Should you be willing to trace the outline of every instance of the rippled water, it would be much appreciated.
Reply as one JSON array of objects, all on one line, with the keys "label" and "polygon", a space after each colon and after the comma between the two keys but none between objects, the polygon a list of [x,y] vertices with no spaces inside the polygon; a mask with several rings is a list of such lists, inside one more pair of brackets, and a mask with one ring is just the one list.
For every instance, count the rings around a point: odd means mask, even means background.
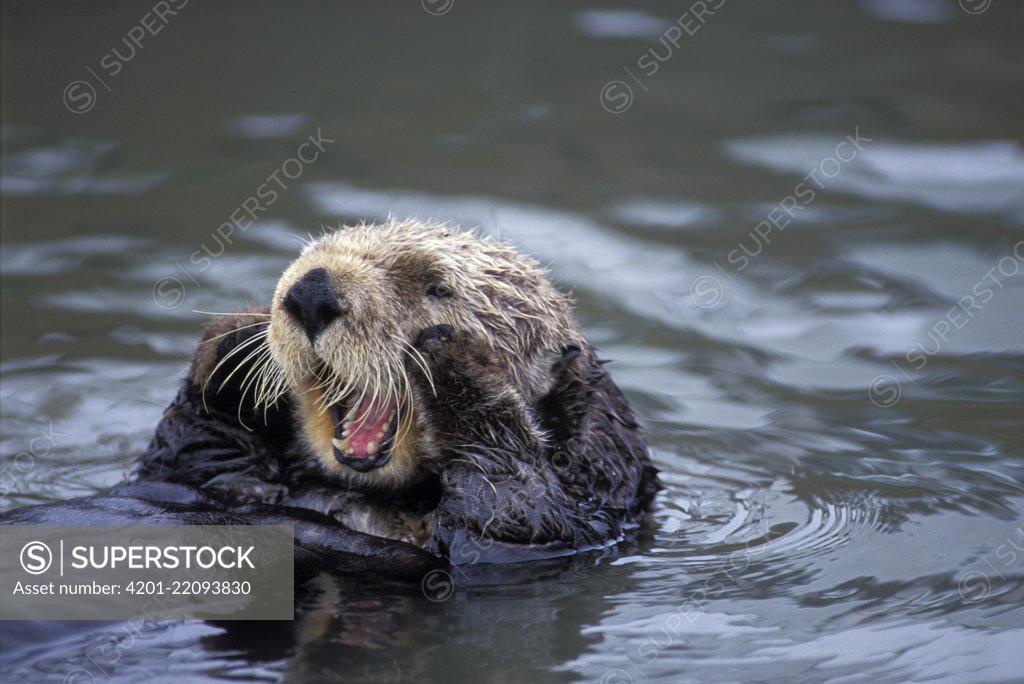
[{"label": "rippled water", "polygon": [[[846,3],[726,3],[696,23],[685,2],[636,8],[560,3],[485,8],[461,1],[355,8],[190,3],[131,54],[122,40],[148,9],[124,5],[51,8],[13,2],[3,5],[3,504],[20,505],[98,492],[123,478],[174,391],[206,314],[267,300],[275,280],[308,231],[392,214],[449,220],[500,235],[542,259],[577,299],[580,317],[644,420],[663,483],[649,530],[636,542],[565,565],[526,566],[513,574],[456,577],[455,593],[426,600],[418,590],[324,583],[305,598],[295,624],[45,625],[4,629],[4,671],[11,681],[217,681],[438,680],[684,682],[1006,682],[1024,679],[1024,93],[1024,10],[1018,3],[930,0]],[[274,174],[297,174],[286,161],[318,130],[329,141],[245,231],[214,232]],[[688,28],[672,42],[660,40],[676,18]],[[112,78],[105,69],[116,46],[122,68]]]}]

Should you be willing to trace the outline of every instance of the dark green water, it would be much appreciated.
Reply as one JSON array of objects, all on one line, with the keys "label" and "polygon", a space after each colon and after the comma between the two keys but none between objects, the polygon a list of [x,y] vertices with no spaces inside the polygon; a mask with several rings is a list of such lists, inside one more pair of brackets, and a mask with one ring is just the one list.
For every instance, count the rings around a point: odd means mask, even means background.
[{"label": "dark green water", "polygon": [[[122,479],[174,392],[206,313],[264,301],[307,232],[391,213],[448,220],[503,236],[544,261],[577,298],[579,316],[644,419],[664,485],[646,538],[570,568],[536,568],[480,586],[463,585],[437,603],[412,592],[325,589],[293,624],[229,630],[212,624],[95,625],[66,632],[4,632],[5,682],[344,681],[861,682],[1010,682],[1024,675],[1024,5],[998,0],[865,0],[861,2],[709,2],[701,18],[684,2],[635,7],[573,3],[217,3],[192,1],[159,21],[148,4],[3,2],[2,433],[5,507],[98,492]],[[252,197],[260,203],[255,224],[215,232]],[[299,146],[320,130],[322,150]]]}]

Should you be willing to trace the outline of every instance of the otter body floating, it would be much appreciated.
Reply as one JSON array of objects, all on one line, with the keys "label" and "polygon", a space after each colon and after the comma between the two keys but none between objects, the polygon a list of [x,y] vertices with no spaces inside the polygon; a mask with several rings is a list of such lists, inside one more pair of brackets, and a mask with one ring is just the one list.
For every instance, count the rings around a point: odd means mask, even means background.
[{"label": "otter body floating", "polygon": [[570,553],[613,543],[638,527],[656,488],[656,475],[631,408],[578,326],[569,299],[554,286],[537,263],[506,244],[436,225],[391,221],[385,224],[348,227],[310,242],[281,277],[269,308],[244,310],[215,320],[207,327],[183,387],[161,420],[149,449],[140,457],[134,478],[101,496],[15,510],[1,516],[1,522],[178,522],[190,524],[294,522],[302,576],[324,570],[357,572],[379,565],[392,575],[416,575],[439,565],[516,561]]}]

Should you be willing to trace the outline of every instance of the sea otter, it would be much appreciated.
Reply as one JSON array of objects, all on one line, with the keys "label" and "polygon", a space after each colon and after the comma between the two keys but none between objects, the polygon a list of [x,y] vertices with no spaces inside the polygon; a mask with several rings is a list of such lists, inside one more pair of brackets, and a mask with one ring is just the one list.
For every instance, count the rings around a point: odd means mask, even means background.
[{"label": "sea otter", "polygon": [[444,226],[393,220],[381,225],[359,225],[337,230],[310,242],[282,275],[269,307],[247,309],[215,319],[205,330],[184,385],[164,415],[133,479],[99,496],[11,511],[2,522],[70,522],[296,523],[297,561],[308,575],[324,568],[342,572],[376,568],[392,574],[413,574],[438,565],[519,560],[563,554],[608,545],[637,528],[656,487],[656,475],[633,412],[574,318],[569,298],[553,285],[538,263],[504,243]]}]

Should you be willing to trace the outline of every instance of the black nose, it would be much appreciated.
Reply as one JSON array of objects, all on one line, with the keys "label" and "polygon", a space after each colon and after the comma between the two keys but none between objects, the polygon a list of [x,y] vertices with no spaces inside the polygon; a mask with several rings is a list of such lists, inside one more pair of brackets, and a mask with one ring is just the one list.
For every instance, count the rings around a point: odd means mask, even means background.
[{"label": "black nose", "polygon": [[315,268],[308,272],[288,290],[283,300],[284,307],[302,326],[311,342],[334,320],[345,313],[345,309],[330,287],[328,272],[323,268]]}]

